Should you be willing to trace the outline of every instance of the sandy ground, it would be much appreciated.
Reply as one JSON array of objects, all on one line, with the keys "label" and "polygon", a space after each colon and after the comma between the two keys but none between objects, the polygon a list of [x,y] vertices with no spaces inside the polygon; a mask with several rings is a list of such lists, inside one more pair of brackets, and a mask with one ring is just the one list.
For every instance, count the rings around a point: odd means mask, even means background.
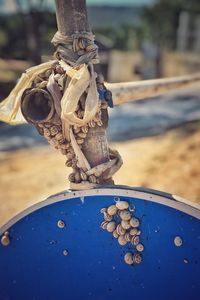
[{"label": "sandy ground", "polygon": [[[115,176],[115,183],[127,185],[135,187],[139,186],[152,188],[164,191],[184,197],[196,202],[200,203],[200,126],[195,124],[187,126],[183,128],[169,132],[161,136],[128,141],[122,143],[112,144],[111,146],[118,149],[123,158],[124,162],[123,166]],[[0,226],[23,209],[43,199],[47,196],[68,188],[68,184],[67,177],[70,171],[64,166],[65,158],[50,147],[41,147],[13,152],[0,152],[0,187],[1,191],[0,202]]]}]

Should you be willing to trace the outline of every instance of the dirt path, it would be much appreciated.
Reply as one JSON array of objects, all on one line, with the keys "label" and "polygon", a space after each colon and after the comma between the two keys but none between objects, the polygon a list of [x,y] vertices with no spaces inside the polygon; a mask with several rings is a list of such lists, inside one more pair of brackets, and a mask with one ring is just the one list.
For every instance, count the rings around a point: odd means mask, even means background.
[{"label": "dirt path", "polygon": [[[139,186],[152,188],[179,195],[193,201],[200,203],[200,170],[199,166],[200,160],[200,129],[194,128],[190,126],[180,130],[176,130],[161,136],[136,140],[114,144],[111,146],[117,148],[123,157],[124,164],[120,171],[116,174],[115,179],[116,184],[122,184],[132,186]],[[0,202],[0,225],[19,212],[30,205],[43,199],[47,196],[68,188],[68,184],[67,177],[70,170],[63,165],[65,161],[64,157],[49,147],[41,147],[33,149],[23,150],[13,152],[0,152],[0,187],[1,191]]]}]

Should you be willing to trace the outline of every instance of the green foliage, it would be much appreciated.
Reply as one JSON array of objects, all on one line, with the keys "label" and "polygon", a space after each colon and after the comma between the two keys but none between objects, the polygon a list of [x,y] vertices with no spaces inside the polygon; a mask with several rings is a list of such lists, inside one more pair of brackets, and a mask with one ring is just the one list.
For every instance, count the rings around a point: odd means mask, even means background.
[{"label": "green foliage", "polygon": [[8,36],[7,36],[5,31],[1,29],[0,30],[0,47],[4,47],[8,42]]},{"label": "green foliage", "polygon": [[[141,45],[144,39],[151,40],[158,45],[166,48],[174,48],[176,41],[176,34],[179,16],[182,11],[186,11],[195,16],[200,13],[200,0],[155,0],[154,4],[151,6],[143,8],[141,22],[136,24],[136,25],[124,24],[120,26],[104,26],[103,21],[99,28],[95,28],[95,33],[99,33],[107,37],[113,41],[113,48],[126,51],[131,49],[131,51],[141,49]],[[33,59],[34,49],[30,52],[30,32],[38,43],[39,47],[35,47],[35,52],[41,52],[37,55],[43,54],[50,55],[53,51],[53,47],[50,42],[56,30],[56,21],[55,14],[46,11],[42,11],[45,1],[34,0],[27,2],[28,8],[24,7],[26,1],[18,0],[19,10],[20,13],[10,16],[1,16],[0,21],[0,57],[5,58],[27,59],[29,60]],[[36,2],[41,4],[36,8],[34,4]]]},{"label": "green foliage", "polygon": [[95,29],[95,33],[98,34],[98,33],[107,37],[111,40],[113,41],[113,48],[116,49],[124,51],[129,51],[138,50],[145,35],[145,28],[142,24],[133,26],[133,25],[128,24],[124,24],[118,27],[100,27]]},{"label": "green foliage", "polygon": [[2,16],[0,19],[1,36],[2,38],[0,44],[1,42],[0,49],[0,56],[3,58],[11,58],[11,57],[20,59],[23,55],[22,53],[26,50],[26,46],[24,34],[24,29],[22,34],[22,30],[23,26],[22,25],[22,21],[19,15],[15,15],[15,16],[7,18]]},{"label": "green foliage", "polygon": [[[0,21],[0,57],[6,59],[6,58],[21,59],[26,59],[30,60],[31,59],[30,55],[30,51],[28,47],[28,38],[29,32],[26,25],[27,19],[28,18],[27,14],[21,13],[21,15],[17,14],[10,16],[1,16]],[[48,54],[52,53],[54,47],[50,45],[51,39],[56,30],[56,22],[55,15],[51,13],[46,12],[45,14],[41,13],[40,18],[37,25],[41,36],[38,36],[38,42],[41,42],[41,47],[40,49],[41,53]]]},{"label": "green foliage", "polygon": [[192,15],[190,16],[194,16],[200,13],[200,4],[199,0],[156,0],[154,4],[150,7],[146,7],[143,14],[143,21],[147,29],[149,37],[155,42],[162,45],[163,47],[174,48],[176,43],[176,32],[178,27],[178,23],[179,17],[181,12],[186,11]]}]

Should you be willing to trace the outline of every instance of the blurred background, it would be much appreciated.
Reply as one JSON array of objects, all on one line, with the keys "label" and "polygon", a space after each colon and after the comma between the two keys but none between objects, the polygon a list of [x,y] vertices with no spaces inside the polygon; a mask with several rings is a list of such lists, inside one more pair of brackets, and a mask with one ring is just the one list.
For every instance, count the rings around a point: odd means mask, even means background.
[{"label": "blurred background", "polygon": [[[104,75],[105,81],[114,82],[133,81],[182,75],[200,71],[200,0],[189,0],[87,0],[89,20],[99,48],[101,63],[98,70]],[[116,184],[153,188],[181,196],[200,203],[200,86],[196,85],[192,88],[178,90],[153,99],[143,100],[111,109],[110,114],[110,120],[108,132],[108,137],[111,147],[117,148],[123,157],[124,164],[120,171],[114,176]],[[65,167],[65,158],[51,148],[31,125],[11,126],[0,122],[0,218],[2,223],[22,209],[49,195],[68,188],[68,182],[67,177],[70,170]],[[29,67],[50,59],[54,50],[51,40],[56,30],[56,20],[53,0],[0,0],[0,101],[4,99],[15,85],[22,72]]]}]

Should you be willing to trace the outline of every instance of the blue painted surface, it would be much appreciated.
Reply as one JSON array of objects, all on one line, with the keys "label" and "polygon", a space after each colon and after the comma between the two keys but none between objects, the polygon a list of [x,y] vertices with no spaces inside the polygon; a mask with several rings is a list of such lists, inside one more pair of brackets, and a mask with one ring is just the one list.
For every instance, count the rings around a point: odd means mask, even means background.
[{"label": "blue painted surface", "polygon": [[[0,246],[0,299],[23,300],[88,299],[102,300],[113,299],[143,299],[154,300],[159,299],[166,300],[181,299],[200,300],[200,222],[195,218],[169,207],[148,201],[125,197],[120,198],[127,200],[136,207],[136,215],[141,221],[141,241],[145,247],[143,254],[143,261],[140,265],[132,266],[126,265],[123,258],[125,253],[130,250],[130,246],[120,246],[110,233],[101,229],[100,225],[103,219],[100,209],[114,203],[114,196],[89,196],[84,198],[84,205],[79,198],[66,200],[43,207],[20,220],[9,229],[12,240],[10,245],[6,247]],[[182,236],[183,244],[180,248],[174,245],[174,236]],[[66,227],[62,229],[57,227],[57,222],[60,218],[65,222]],[[69,256],[63,256],[63,249],[68,249]]]}]

